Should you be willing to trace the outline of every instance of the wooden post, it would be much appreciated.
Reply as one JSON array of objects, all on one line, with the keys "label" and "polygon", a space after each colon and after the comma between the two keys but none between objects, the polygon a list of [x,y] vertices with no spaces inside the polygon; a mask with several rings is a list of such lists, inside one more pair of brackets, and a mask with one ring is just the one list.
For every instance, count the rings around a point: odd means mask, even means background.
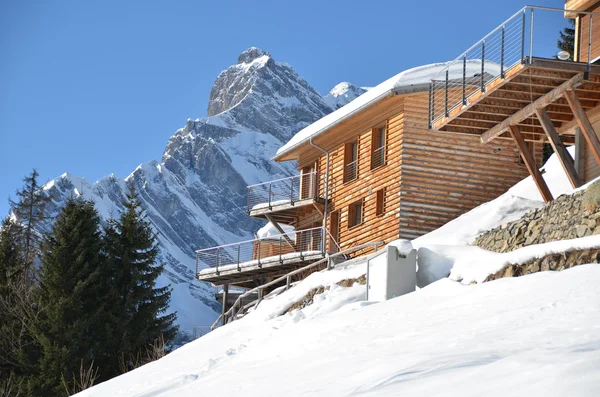
[{"label": "wooden post", "polygon": [[280,226],[270,215],[266,214],[265,215],[265,216],[270,223],[279,231],[282,236],[294,251],[297,251],[295,246],[293,242],[285,232]]},{"label": "wooden post", "polygon": [[582,182],[578,175],[574,165],[574,161],[561,140],[547,112],[544,108],[538,108],[535,112],[540,123],[549,139],[550,143],[558,157],[561,164],[573,188],[576,188],[582,185]]},{"label": "wooden post", "polygon": [[564,95],[575,117],[577,123],[581,130],[581,132],[585,138],[591,151],[595,158],[597,163],[600,165],[600,140],[592,125],[577,96],[573,90],[567,90]]},{"label": "wooden post", "polygon": [[520,152],[520,154],[542,197],[546,203],[552,201],[553,197],[538,168],[535,159],[530,151],[517,126],[509,126],[509,130],[511,135],[515,141]]},{"label": "wooden post", "polygon": [[227,319],[225,315],[227,311],[228,290],[229,285],[224,283],[223,287],[223,291],[222,298],[223,296],[222,310],[222,314],[223,320],[222,318],[222,323],[224,326],[227,322]]}]

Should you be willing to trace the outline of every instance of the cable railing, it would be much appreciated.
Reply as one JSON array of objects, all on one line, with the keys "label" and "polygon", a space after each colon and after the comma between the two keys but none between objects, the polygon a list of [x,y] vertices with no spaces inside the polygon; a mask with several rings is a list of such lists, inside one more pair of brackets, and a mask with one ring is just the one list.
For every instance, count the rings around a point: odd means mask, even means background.
[{"label": "cable railing", "polygon": [[321,175],[317,172],[312,172],[290,177],[248,186],[248,195],[247,208],[248,212],[258,209],[267,208],[271,209],[274,206],[285,204],[292,204],[303,199],[316,198],[319,196],[319,188],[321,185]]},{"label": "cable railing", "polygon": [[295,259],[304,260],[305,256],[324,254],[325,250],[324,243],[324,227],[317,227],[303,230],[292,231],[282,234],[277,234],[240,242],[203,249],[196,251],[196,274],[200,274],[203,268],[212,268],[217,275],[220,271],[236,269],[240,271],[245,267],[281,262]]},{"label": "cable railing", "polygon": [[371,169],[374,169],[379,167],[385,164],[385,146],[380,146],[382,147],[377,148],[372,152],[371,163]]},{"label": "cable railing", "polygon": [[354,161],[347,163],[344,167],[344,183],[354,180],[357,178],[357,172],[358,160],[354,160]]},{"label": "cable railing", "polygon": [[[594,59],[592,51],[592,30],[594,13],[575,11],[588,20],[586,32],[582,32],[577,54],[558,52],[556,44],[562,26],[567,27],[569,22],[564,17],[565,9],[531,6],[526,6],[512,16],[435,74],[431,79],[429,93],[429,128],[436,128],[439,121],[452,116],[469,103],[474,96],[485,92],[497,80],[506,78],[515,67],[532,62],[534,57],[567,61],[573,61],[590,64]],[[596,14],[596,19],[600,24],[600,14]]]}]

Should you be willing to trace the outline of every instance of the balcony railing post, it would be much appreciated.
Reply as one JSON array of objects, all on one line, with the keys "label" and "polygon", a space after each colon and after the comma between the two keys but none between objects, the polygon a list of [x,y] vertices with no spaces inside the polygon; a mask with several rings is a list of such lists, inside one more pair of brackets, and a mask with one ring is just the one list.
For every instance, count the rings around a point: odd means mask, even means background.
[{"label": "balcony railing post", "polygon": [[525,62],[525,34],[526,14],[526,8],[523,9],[522,19],[522,23],[521,42],[521,63],[524,64]]},{"label": "balcony railing post", "polygon": [[484,93],[485,91],[485,76],[484,78],[485,70],[485,40],[483,40],[482,44],[481,63],[481,92]]},{"label": "balcony railing post", "polygon": [[500,75],[503,80],[505,77],[504,64],[505,44],[505,25],[502,25],[501,34],[501,54]]},{"label": "balcony railing post", "polygon": [[447,68],[445,76],[445,116],[448,117],[449,117],[449,111],[448,104],[449,98],[448,100],[449,81],[449,71]]},{"label": "balcony railing post", "polygon": [[240,264],[240,258],[241,244],[238,244],[237,255],[237,270],[240,271],[241,271]]},{"label": "balcony railing post", "polygon": [[429,89],[429,93],[428,112],[428,128],[431,129],[432,129],[432,115],[431,111],[432,107],[431,105],[432,93],[432,82],[430,82]]},{"label": "balcony railing post", "polygon": [[530,7],[530,31],[529,58],[529,64],[533,63],[532,62],[533,54],[533,43],[534,23],[534,9]]},{"label": "balcony railing post", "polygon": [[467,104],[466,93],[466,76],[467,62],[467,58],[466,53],[463,58],[463,70],[462,89],[462,101],[464,106],[468,105]]},{"label": "balcony railing post", "polygon": [[291,179],[290,194],[290,201],[292,205],[294,202],[294,194],[293,190],[294,184],[294,178]]},{"label": "balcony railing post", "polygon": [[433,122],[435,119],[435,81],[433,78],[431,83],[432,89],[431,111],[432,115],[431,119],[432,123],[432,129],[433,127]]},{"label": "balcony railing post", "polygon": [[272,187],[272,183],[269,183],[269,191],[268,206],[271,211],[272,208],[271,203]]},{"label": "balcony railing post", "polygon": [[216,273],[218,274],[219,265],[220,259],[220,248],[217,248],[217,253],[216,257],[217,255],[216,262]]},{"label": "balcony railing post", "polygon": [[280,237],[279,240],[279,260],[281,264],[283,263],[282,256],[282,243],[283,237]]},{"label": "balcony railing post", "polygon": [[260,259],[261,259],[261,240],[259,239],[257,240],[258,246],[258,259],[257,257],[259,267],[262,267]]},{"label": "balcony railing post", "polygon": [[588,53],[587,66],[586,70],[588,73],[591,69],[591,59],[592,34],[593,14],[589,14],[590,16],[589,26],[588,33]]}]

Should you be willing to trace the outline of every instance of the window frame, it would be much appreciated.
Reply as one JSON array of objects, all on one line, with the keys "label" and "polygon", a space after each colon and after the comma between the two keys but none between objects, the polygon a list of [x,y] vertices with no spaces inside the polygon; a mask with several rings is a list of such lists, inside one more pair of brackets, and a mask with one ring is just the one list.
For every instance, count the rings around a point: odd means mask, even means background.
[{"label": "window frame", "polygon": [[[377,169],[386,165],[387,161],[387,157],[388,125],[387,121],[371,129],[371,159],[370,166],[371,170]],[[375,151],[382,150],[382,160],[377,165],[375,162]],[[383,140],[382,145],[375,147],[376,138],[381,138],[376,141]]]},{"label": "window frame", "polygon": [[[343,178],[343,182],[347,183],[358,179],[358,173],[359,151],[359,139],[357,138],[353,140],[344,144],[344,159]],[[354,174],[351,179],[348,171],[348,167],[351,163],[355,163]],[[354,150],[350,149],[354,146]],[[351,159],[355,156],[354,160]]]},{"label": "window frame", "polygon": [[386,187],[382,187],[384,188],[379,189],[376,191],[375,204],[375,211],[376,217],[381,217],[385,214],[386,206]]},{"label": "window frame", "polygon": [[[347,219],[348,229],[351,229],[361,225],[364,223],[364,199],[361,199],[353,202],[348,205],[347,214]],[[357,220],[357,214],[356,209],[359,209],[360,218],[357,223],[353,223]]]}]

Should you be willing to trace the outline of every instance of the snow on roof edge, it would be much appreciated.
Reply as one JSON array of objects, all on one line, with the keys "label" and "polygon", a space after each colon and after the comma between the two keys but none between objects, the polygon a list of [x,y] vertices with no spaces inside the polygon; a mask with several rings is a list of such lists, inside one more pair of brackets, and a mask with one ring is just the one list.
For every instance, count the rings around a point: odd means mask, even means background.
[{"label": "snow on roof edge", "polygon": [[[298,132],[285,144],[278,150],[271,160],[277,160],[311,139],[319,136],[323,133],[362,110],[378,102],[385,97],[396,92],[404,94],[417,91],[428,85],[432,77],[448,66],[451,78],[462,77],[463,69],[462,61],[458,64],[451,62],[443,62],[419,66],[405,70],[386,80],[342,107],[314,122]],[[481,72],[481,60],[474,59],[467,61],[467,74],[469,78]],[[493,62],[485,62],[488,68],[485,72],[499,74],[499,66]]]}]

